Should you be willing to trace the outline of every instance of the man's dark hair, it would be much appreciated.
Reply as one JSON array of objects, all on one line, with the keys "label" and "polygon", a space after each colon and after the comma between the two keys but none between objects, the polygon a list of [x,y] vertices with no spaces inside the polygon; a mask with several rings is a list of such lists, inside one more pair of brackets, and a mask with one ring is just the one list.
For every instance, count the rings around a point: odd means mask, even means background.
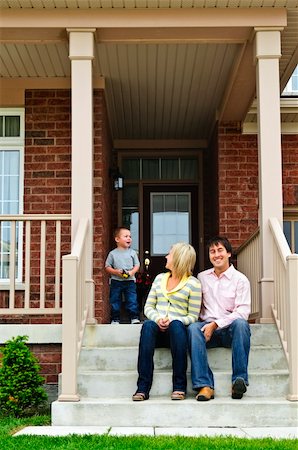
[{"label": "man's dark hair", "polygon": [[210,247],[220,244],[224,246],[227,252],[232,254],[232,248],[231,244],[227,238],[222,236],[213,236],[207,243],[207,248],[209,252]]}]

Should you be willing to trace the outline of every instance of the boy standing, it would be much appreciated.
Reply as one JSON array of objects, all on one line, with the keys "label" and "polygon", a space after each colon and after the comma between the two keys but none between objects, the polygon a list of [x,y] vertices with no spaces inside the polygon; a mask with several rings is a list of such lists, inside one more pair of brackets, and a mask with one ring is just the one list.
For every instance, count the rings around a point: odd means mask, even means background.
[{"label": "boy standing", "polygon": [[125,300],[125,305],[130,317],[132,325],[140,323],[139,316],[139,310],[137,298],[135,279],[135,273],[139,270],[140,264],[138,257],[135,251],[130,248],[132,240],[130,231],[126,228],[120,227],[114,231],[114,236],[117,247],[109,253],[105,263],[106,272],[111,276],[110,285],[111,322],[111,324],[120,324],[120,313],[122,298],[122,294],[124,294]]}]

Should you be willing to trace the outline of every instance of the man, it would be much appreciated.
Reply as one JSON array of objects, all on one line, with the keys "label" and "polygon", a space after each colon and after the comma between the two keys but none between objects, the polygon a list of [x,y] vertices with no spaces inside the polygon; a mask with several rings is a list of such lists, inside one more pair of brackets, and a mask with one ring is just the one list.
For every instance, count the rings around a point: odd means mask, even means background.
[{"label": "man", "polygon": [[207,348],[222,347],[232,347],[232,399],[241,399],[246,391],[248,384],[248,374],[247,370],[250,345],[250,329],[247,321],[250,311],[251,298],[249,282],[245,275],[235,269],[229,262],[232,252],[231,243],[224,237],[217,236],[211,239],[208,244],[209,258],[213,268],[201,272],[198,276],[202,286],[202,306],[198,322],[191,324],[188,328],[188,335],[191,360],[191,372],[193,388],[197,392],[196,401],[207,401],[214,398],[214,377],[207,360]]}]

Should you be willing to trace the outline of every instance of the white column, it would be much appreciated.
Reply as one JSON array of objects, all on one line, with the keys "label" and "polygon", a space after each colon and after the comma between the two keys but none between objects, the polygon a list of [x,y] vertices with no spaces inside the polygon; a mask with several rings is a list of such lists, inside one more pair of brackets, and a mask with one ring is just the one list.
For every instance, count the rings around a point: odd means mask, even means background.
[{"label": "white column", "polygon": [[272,322],[271,306],[274,302],[273,295],[273,260],[272,255],[273,243],[268,221],[269,217],[276,217],[282,226],[283,215],[282,192],[282,167],[281,144],[280,104],[279,59],[281,55],[280,30],[256,29],[255,46],[257,93],[258,117],[258,144],[259,178],[259,220],[261,243],[261,322]]},{"label": "white column", "polygon": [[72,160],[72,195],[71,199],[72,231],[72,244],[73,242],[80,218],[87,218],[89,221],[89,233],[90,239],[88,243],[90,259],[88,262],[88,276],[92,280],[93,262],[93,95],[92,72],[92,62],[94,58],[94,35],[95,29],[68,29],[69,35],[69,57],[71,61],[71,94]]}]

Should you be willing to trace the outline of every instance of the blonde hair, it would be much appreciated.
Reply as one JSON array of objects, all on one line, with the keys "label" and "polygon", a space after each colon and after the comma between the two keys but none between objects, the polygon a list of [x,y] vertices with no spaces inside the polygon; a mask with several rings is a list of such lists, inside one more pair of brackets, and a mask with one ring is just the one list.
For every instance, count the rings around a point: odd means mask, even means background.
[{"label": "blonde hair", "polygon": [[194,248],[189,244],[181,242],[183,243],[177,243],[173,245],[171,249],[172,253],[172,257],[173,271],[177,277],[181,279],[186,276],[190,276],[192,274],[196,260],[196,253]]}]

